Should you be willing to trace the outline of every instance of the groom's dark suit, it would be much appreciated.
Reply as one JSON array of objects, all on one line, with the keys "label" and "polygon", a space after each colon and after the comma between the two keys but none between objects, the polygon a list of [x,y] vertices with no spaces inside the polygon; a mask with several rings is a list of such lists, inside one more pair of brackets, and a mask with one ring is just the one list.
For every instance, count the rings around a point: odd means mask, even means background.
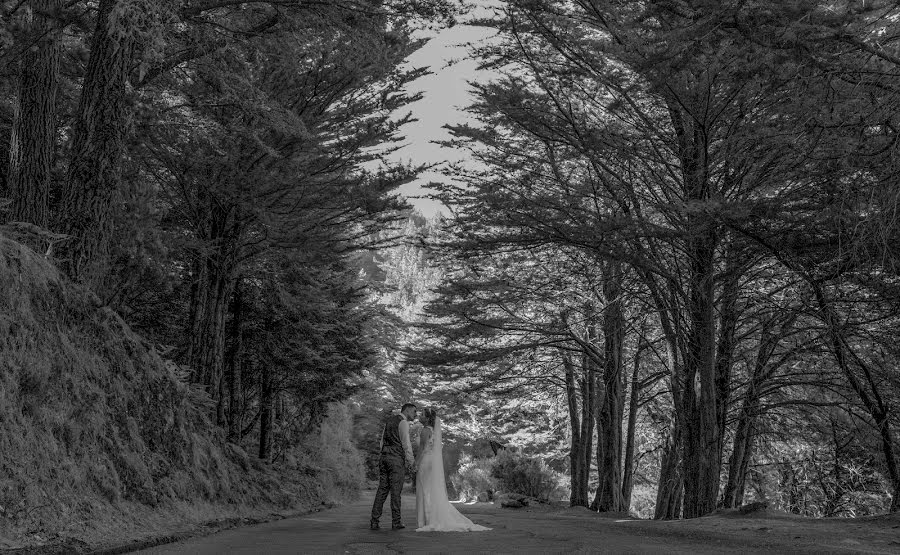
[{"label": "groom's dark suit", "polygon": [[395,527],[401,524],[401,494],[406,468],[405,459],[412,463],[412,452],[408,430],[408,422],[403,415],[394,415],[389,418],[383,431],[381,457],[379,465],[379,484],[371,515],[372,524],[377,524],[381,516],[384,503],[389,493],[391,498],[391,507],[392,525]]}]

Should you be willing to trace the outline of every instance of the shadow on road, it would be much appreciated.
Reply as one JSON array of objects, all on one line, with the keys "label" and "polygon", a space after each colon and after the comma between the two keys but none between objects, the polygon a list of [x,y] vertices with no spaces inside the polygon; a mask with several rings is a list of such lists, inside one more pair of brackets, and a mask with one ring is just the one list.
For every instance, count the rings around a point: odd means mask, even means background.
[{"label": "shadow on road", "polygon": [[387,528],[371,532],[367,526],[374,493],[365,491],[360,500],[352,504],[316,514],[232,530],[141,551],[147,554],[255,554],[334,553],[383,554],[398,553],[668,553],[676,554],[755,553],[787,552],[798,553],[860,553],[896,553],[900,545],[892,547],[889,540],[862,543],[820,542],[821,536],[807,534],[793,537],[770,533],[774,529],[754,519],[755,528],[733,520],[720,528],[714,520],[701,519],[687,522],[655,522],[605,518],[585,510],[569,509],[559,511],[502,509],[490,504],[458,505],[459,509],[476,523],[491,527],[492,531],[473,533],[415,533],[415,497],[404,494],[403,515],[407,529],[400,531],[390,531],[388,506],[382,519]]}]

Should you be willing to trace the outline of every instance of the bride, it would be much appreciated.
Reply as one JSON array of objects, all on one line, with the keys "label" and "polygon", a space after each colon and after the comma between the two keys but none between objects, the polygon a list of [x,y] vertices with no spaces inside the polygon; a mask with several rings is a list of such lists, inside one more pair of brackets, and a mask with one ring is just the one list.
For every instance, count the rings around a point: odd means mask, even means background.
[{"label": "bride", "polygon": [[416,532],[439,531],[483,531],[491,529],[475,524],[460,513],[449,501],[446,489],[442,455],[441,423],[434,409],[428,408],[423,411],[423,428],[420,434],[420,446],[418,459],[416,463],[416,500],[418,527]]}]

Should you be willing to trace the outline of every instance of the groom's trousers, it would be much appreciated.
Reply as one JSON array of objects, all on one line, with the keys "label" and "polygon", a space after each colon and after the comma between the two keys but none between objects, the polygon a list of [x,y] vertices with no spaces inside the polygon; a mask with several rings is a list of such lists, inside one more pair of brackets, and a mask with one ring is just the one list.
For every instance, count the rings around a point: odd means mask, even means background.
[{"label": "groom's trousers", "polygon": [[401,495],[405,473],[405,462],[403,457],[389,454],[382,454],[379,466],[379,483],[371,515],[372,521],[378,522],[383,512],[384,503],[390,492],[390,501],[392,524],[397,525],[401,523]]}]

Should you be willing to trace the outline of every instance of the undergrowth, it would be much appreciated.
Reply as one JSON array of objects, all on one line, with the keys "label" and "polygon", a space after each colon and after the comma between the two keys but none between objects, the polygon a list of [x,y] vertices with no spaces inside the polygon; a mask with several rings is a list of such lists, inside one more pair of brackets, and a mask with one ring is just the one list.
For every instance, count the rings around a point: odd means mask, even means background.
[{"label": "undergrowth", "polygon": [[546,463],[539,459],[511,450],[502,450],[493,460],[491,475],[497,479],[500,490],[504,492],[522,494],[544,501],[557,500],[564,497],[564,480],[562,476],[548,467]]},{"label": "undergrowth", "polygon": [[483,493],[488,493],[490,497],[498,488],[497,480],[491,475],[494,462],[492,458],[475,458],[468,456],[462,460],[457,472],[451,476],[451,481],[460,499],[467,501],[474,501]]},{"label": "undergrowth", "polygon": [[[209,400],[205,393],[184,382],[175,366],[167,363],[115,313],[101,306],[95,296],[61,276],[53,265],[21,244],[0,235],[0,342],[0,548],[47,542],[69,537],[92,539],[139,528],[141,519],[179,509],[180,514],[191,514],[191,507],[298,509],[320,505],[326,498],[343,495],[357,488],[359,472],[352,446],[325,436],[303,456],[312,461],[317,457],[321,473],[312,468],[305,472],[264,464],[235,445],[226,444],[219,428],[209,421]],[[322,460],[341,461],[339,467],[330,469]],[[329,425],[342,425],[342,419],[333,419]]]},{"label": "undergrowth", "polygon": [[309,437],[293,450],[292,465],[318,477],[323,487],[324,492],[330,501],[337,500],[355,499],[365,484],[366,474],[363,454],[352,441],[352,432],[353,418],[347,405],[338,404],[331,407],[327,418],[323,421],[320,432]]},{"label": "undergrowth", "polygon": [[552,469],[542,460],[511,450],[502,450],[495,457],[483,458],[466,457],[462,460],[458,471],[451,478],[452,484],[459,493],[460,499],[470,501],[478,499],[481,494],[487,494],[488,500],[499,492],[525,495],[544,501],[556,501],[566,499],[568,495],[565,477]]}]

